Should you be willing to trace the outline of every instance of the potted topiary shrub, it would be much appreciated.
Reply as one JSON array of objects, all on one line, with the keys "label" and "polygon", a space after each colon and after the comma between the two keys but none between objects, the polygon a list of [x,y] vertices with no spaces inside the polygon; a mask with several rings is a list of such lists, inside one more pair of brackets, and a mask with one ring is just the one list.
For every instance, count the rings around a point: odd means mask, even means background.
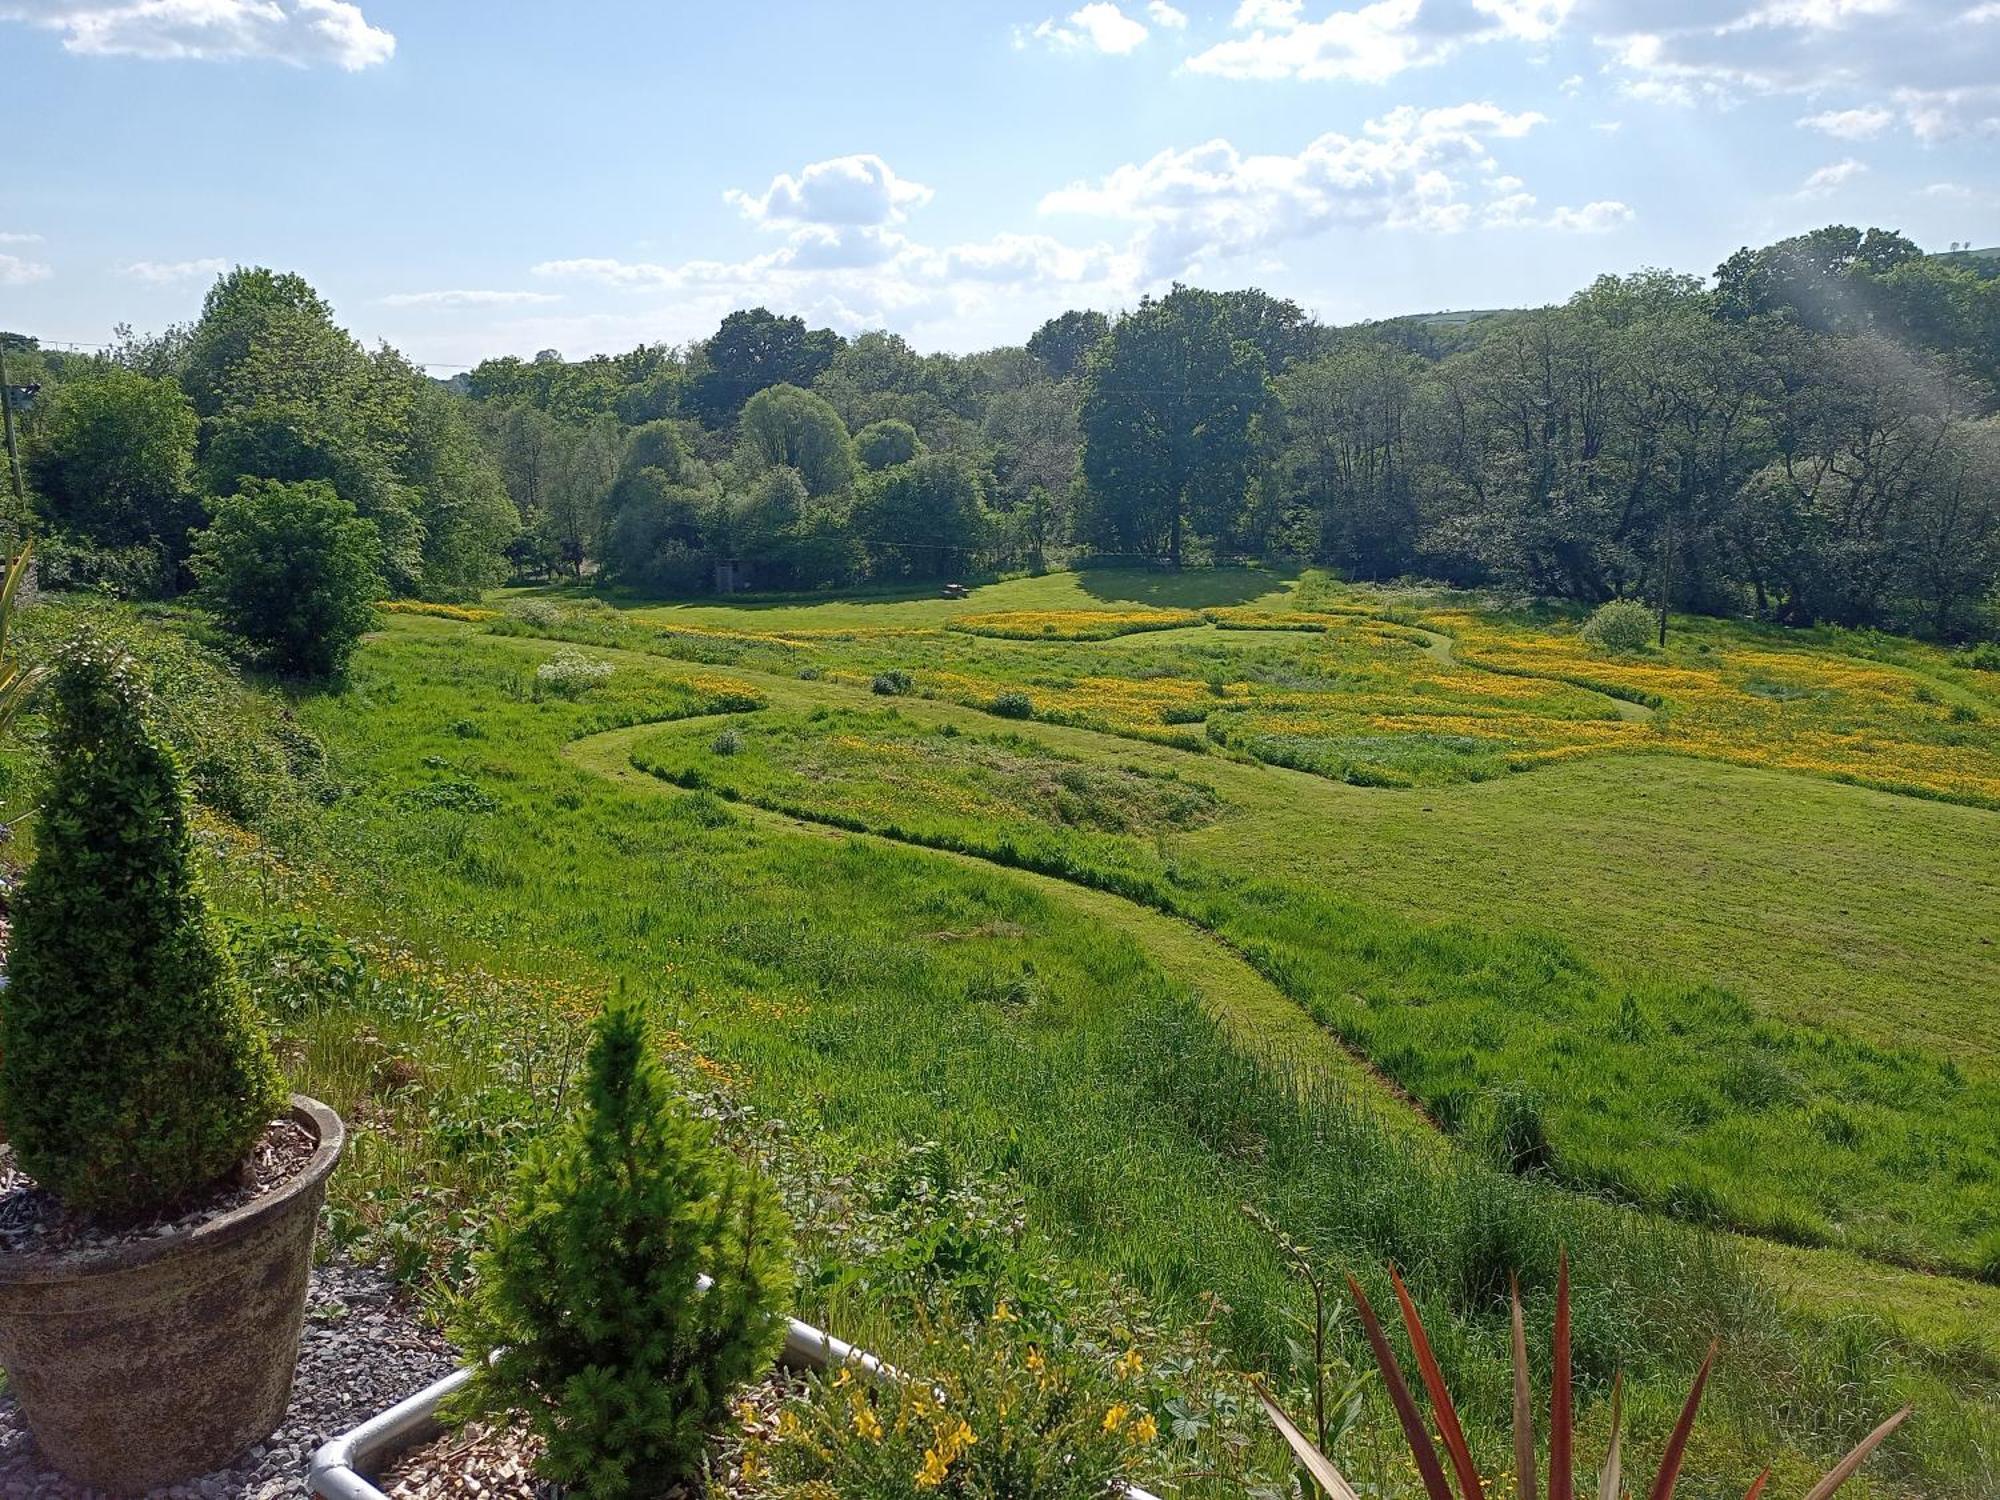
[{"label": "potted topiary shrub", "polygon": [[0,1011],[0,1109],[10,1142],[0,1157],[0,1364],[45,1458],[86,1486],[136,1492],[212,1469],[277,1427],[290,1395],[319,1206],[344,1140],[340,1119],[318,1102],[286,1094],[246,992],[239,982],[195,871],[183,787],[173,756],[148,723],[142,682],[131,660],[86,639],[53,672],[49,781],[36,830],[38,851],[16,903],[7,990]]}]

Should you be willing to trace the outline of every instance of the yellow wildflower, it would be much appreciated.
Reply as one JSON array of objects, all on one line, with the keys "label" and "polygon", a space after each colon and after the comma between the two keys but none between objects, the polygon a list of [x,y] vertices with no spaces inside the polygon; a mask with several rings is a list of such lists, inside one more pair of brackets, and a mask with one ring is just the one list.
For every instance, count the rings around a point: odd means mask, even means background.
[{"label": "yellow wildflower", "polygon": [[1102,1430],[1107,1433],[1116,1433],[1122,1426],[1132,1410],[1128,1404],[1120,1402],[1111,1405],[1106,1411],[1103,1419]]},{"label": "yellow wildflower", "polygon": [[854,1431],[862,1438],[871,1443],[879,1442],[883,1434],[882,1424],[872,1408],[866,1405],[857,1407],[853,1420]]},{"label": "yellow wildflower", "polygon": [[1115,1364],[1116,1373],[1121,1377],[1127,1379],[1135,1379],[1143,1373],[1145,1367],[1143,1359],[1136,1347],[1128,1349]]},{"label": "yellow wildflower", "polygon": [[1151,1413],[1145,1413],[1127,1429],[1127,1440],[1135,1446],[1149,1444],[1159,1436],[1157,1422]]}]

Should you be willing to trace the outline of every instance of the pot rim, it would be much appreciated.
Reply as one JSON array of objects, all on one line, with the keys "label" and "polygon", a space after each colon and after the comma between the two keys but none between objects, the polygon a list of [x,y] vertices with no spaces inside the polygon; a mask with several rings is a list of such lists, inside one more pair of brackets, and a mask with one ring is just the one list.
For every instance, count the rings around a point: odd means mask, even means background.
[{"label": "pot rim", "polygon": [[[323,1185],[344,1149],[347,1129],[339,1115],[325,1104],[304,1094],[289,1095],[289,1119],[314,1133],[318,1143],[306,1164],[284,1182],[242,1204],[185,1229],[179,1228],[137,1239],[59,1249],[0,1252],[0,1288],[73,1281],[138,1269],[177,1255],[215,1248],[237,1241],[286,1212],[304,1196],[315,1194]],[[11,1148],[0,1147],[0,1160],[11,1159]]]}]

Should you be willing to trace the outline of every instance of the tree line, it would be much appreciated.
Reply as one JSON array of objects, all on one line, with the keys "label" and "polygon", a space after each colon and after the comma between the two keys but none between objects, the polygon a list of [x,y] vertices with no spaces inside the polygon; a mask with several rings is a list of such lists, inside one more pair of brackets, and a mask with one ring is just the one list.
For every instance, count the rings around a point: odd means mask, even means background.
[{"label": "tree line", "polygon": [[364,351],[300,277],[242,268],[217,280],[195,322],[84,359],[10,339],[11,379],[46,383],[23,425],[32,517],[56,581],[167,595],[199,582],[202,532],[228,511],[241,523],[306,487],[364,524],[382,587],[435,599],[463,598],[504,579],[572,578],[673,595],[729,586],[808,590],[870,580],[934,579],[1107,556],[1171,566],[1235,557],[1311,560],[1361,579],[1413,576],[1589,603],[1618,598],[1783,621],[1893,627],[1955,640],[2000,629],[2000,260],[1963,253],[1929,256],[1896,233],[1833,226],[1729,257],[1709,279],[1655,271],[1604,277],[1559,306],[1457,319],[1421,317],[1331,328],[1267,293],[1178,287],[1118,317],[1077,309],[1046,322],[1025,344],[966,355],[923,354],[887,331],[848,337],[760,307],[730,314],[709,339],[585,359],[492,359],[446,383],[430,379],[388,347]]}]

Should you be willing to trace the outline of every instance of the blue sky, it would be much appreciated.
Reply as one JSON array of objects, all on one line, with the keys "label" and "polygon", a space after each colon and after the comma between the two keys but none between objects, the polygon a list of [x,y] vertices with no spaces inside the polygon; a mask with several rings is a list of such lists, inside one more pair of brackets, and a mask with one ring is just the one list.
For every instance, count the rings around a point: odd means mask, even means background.
[{"label": "blue sky", "polygon": [[1515,305],[1559,299],[1601,271],[1660,265],[1706,273],[1731,249],[1831,221],[1897,226],[1927,246],[2000,243],[2000,0],[1252,0],[1206,7],[1191,0],[934,0],[930,3],[639,3],[635,0],[0,0],[0,59],[13,138],[0,189],[0,324],[55,340],[102,341],[119,320],[149,329],[192,316],[217,267],[244,261],[303,271],[356,332],[440,368],[552,346],[572,355],[703,336],[732,308],[762,303],[849,331],[885,325],[925,348],[965,350],[1016,341],[1065,306],[1118,308],[1177,279],[1265,287],[1336,321],[1446,307]]}]

